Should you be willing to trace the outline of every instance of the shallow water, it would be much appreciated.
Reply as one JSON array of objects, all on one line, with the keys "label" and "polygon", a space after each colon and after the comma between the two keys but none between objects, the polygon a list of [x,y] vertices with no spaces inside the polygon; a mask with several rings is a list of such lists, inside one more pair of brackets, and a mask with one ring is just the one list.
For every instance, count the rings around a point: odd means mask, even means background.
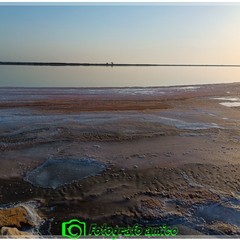
[{"label": "shallow water", "polygon": [[211,98],[214,99],[219,100],[230,101],[234,101],[232,102],[236,101],[240,101],[240,98],[236,97],[218,97],[216,98]]},{"label": "shallow water", "polygon": [[218,98],[213,98],[211,99],[222,100],[227,101],[225,102],[221,102],[218,104],[228,107],[239,107],[240,105],[240,98],[236,97],[216,97]]},{"label": "shallow water", "polygon": [[144,116],[143,117],[145,121],[156,122],[167,125],[173,126],[179,129],[194,130],[202,130],[214,128],[221,128],[220,126],[215,123],[191,122],[187,122],[179,119],[164,117],[149,114]]},{"label": "shallow water", "polygon": [[31,183],[36,186],[46,188],[56,188],[61,186],[67,184],[80,180],[87,177],[97,175],[105,169],[105,165],[96,161],[92,159],[83,158],[81,159],[50,159],[30,172],[26,175],[25,180]]},{"label": "shallow water", "polygon": [[[225,224],[234,232],[235,229],[240,227],[240,210],[239,208],[240,200],[236,198],[229,198],[227,199],[223,199],[222,202],[209,202],[205,204],[193,205],[191,209],[185,214],[182,216],[177,216],[173,214],[169,214],[164,218],[152,220],[142,219],[141,222],[144,225],[153,225],[153,226],[166,224],[169,226],[183,226],[187,227],[188,234],[193,230],[198,232],[193,232],[194,234],[193,238],[201,238],[204,236],[201,234],[208,235],[214,235],[219,237],[222,233],[218,228],[214,228],[214,224]],[[173,202],[177,202],[181,206],[185,206],[184,202],[173,200]],[[178,235],[183,235],[186,234],[180,231]]]},{"label": "shallow water", "polygon": [[223,128],[216,123],[210,122],[202,122],[194,121],[191,119],[187,119],[187,121],[181,120],[186,116],[190,116],[190,114],[196,114],[194,111],[186,113],[188,114],[178,113],[164,112],[152,114],[148,113],[130,112],[95,112],[72,114],[50,114],[46,115],[37,113],[28,109],[20,108],[18,109],[0,109],[0,119],[1,127],[4,128],[13,127],[17,130],[10,133],[0,134],[0,136],[11,136],[25,132],[30,132],[34,130],[41,129],[46,129],[57,125],[60,126],[66,124],[76,123],[93,126],[94,125],[96,126],[101,124],[112,123],[120,121],[129,120],[138,120],[145,121],[153,123],[157,123],[175,127],[179,129],[194,130],[200,130],[216,128]]},{"label": "shallow water", "polygon": [[240,68],[200,67],[93,67],[79,67],[37,66],[0,66],[1,78],[0,86],[12,86],[53,87],[131,87],[138,86],[142,87],[151,86],[162,86],[185,85],[189,85],[190,82],[193,85],[199,84],[239,82]]},{"label": "shallow water", "polygon": [[221,102],[220,104],[224,106],[231,107],[239,107],[240,105],[240,101],[238,102]]},{"label": "shallow water", "polygon": [[239,206],[240,202],[239,200],[233,199],[234,200],[229,199],[227,202],[223,203],[211,203],[200,207],[195,211],[194,216],[197,218],[202,218],[207,222],[205,223],[221,222],[233,225],[240,227],[240,210],[236,207]]}]

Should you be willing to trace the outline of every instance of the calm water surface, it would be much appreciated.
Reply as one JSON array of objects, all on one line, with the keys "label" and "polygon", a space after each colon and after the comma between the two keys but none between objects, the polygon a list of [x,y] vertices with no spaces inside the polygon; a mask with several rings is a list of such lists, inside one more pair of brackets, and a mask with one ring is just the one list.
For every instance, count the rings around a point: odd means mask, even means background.
[{"label": "calm water surface", "polygon": [[13,87],[17,86],[22,87],[129,87],[138,86],[142,87],[153,86],[191,85],[197,84],[220,83],[228,83],[240,81],[240,68],[222,67],[91,67],[79,67],[63,66],[59,67],[45,66],[0,66],[0,87]]}]

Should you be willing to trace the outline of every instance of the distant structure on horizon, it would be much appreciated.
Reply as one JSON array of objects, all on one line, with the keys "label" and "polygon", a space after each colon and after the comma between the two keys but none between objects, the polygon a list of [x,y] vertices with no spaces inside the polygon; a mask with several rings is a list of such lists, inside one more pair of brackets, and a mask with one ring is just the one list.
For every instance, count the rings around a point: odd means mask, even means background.
[{"label": "distant structure on horizon", "polygon": [[107,61],[106,66],[112,65],[110,66],[113,67],[114,65],[114,63],[112,61],[110,65]]}]

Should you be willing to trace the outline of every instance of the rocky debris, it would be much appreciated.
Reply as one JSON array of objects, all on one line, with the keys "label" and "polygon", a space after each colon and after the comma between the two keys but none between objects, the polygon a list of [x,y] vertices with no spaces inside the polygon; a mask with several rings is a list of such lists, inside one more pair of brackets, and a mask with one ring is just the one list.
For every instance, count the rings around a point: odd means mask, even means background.
[{"label": "rocky debris", "polygon": [[239,236],[240,235],[240,231],[239,227],[225,223],[221,222],[214,222],[216,223],[211,223],[213,224],[206,226],[210,229],[214,231],[218,234],[224,234],[232,236],[235,235]]},{"label": "rocky debris", "polygon": [[25,227],[33,227],[34,225],[28,215],[27,210],[22,207],[13,207],[15,208],[1,209],[0,210],[0,228],[5,226],[6,227],[14,227],[18,228]]},{"label": "rocky debris", "polygon": [[156,199],[152,198],[147,198],[149,199],[145,199],[141,201],[141,205],[145,207],[153,209],[156,208],[162,208],[162,205],[160,201]]},{"label": "rocky debris", "polygon": [[162,154],[167,157],[171,157],[175,154],[172,152],[167,152]]},{"label": "rocky debris", "polygon": [[101,148],[100,145],[95,144],[95,145],[92,146],[96,149],[100,149]]},{"label": "rocky debris", "polygon": [[133,154],[129,157],[133,158],[137,158],[142,159],[146,158],[146,155],[144,154]]},{"label": "rocky debris", "polygon": [[[34,202],[30,202],[26,203],[22,203],[8,208],[0,209],[0,239],[2,235],[3,236],[6,236],[12,238],[31,238],[38,237],[38,234],[34,234],[42,223],[43,222],[42,220],[36,212]],[[33,233],[26,232],[26,228],[27,229]]]},{"label": "rocky debris", "polygon": [[10,237],[15,238],[27,238],[31,239],[37,237],[27,232],[19,231],[18,229],[14,227],[15,228],[6,227],[2,227],[0,231],[0,236],[4,236],[8,238]]}]

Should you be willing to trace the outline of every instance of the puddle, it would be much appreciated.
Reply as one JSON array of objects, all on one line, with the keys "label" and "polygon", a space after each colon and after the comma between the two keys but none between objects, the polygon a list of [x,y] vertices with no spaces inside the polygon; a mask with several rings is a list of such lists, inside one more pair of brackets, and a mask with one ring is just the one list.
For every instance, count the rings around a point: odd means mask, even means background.
[{"label": "puddle", "polygon": [[198,86],[183,86],[181,87],[174,87],[171,89],[182,90],[195,90],[201,88]]},{"label": "puddle", "polygon": [[240,102],[221,102],[223,103],[219,103],[222,105],[228,107],[239,107],[240,106]]},{"label": "puddle", "polygon": [[200,207],[195,211],[194,216],[199,218],[203,218],[207,223],[218,222],[222,222],[240,227],[240,211],[236,208],[233,206],[236,204],[239,204],[239,200],[234,200],[238,202],[237,203],[233,201],[232,201],[230,205],[227,202],[227,205],[223,203],[213,203],[206,205]]},{"label": "puddle", "polygon": [[208,123],[190,122],[186,122],[182,120],[165,117],[153,116],[147,115],[149,116],[144,117],[144,120],[148,121],[157,122],[167,125],[173,126],[179,129],[194,130],[202,130],[214,128],[221,128],[220,126],[214,123]]},{"label": "puddle", "polygon": [[[240,228],[240,210],[239,208],[240,200],[235,198],[229,198],[220,203],[212,202],[207,204],[201,205],[193,205],[193,212],[188,209],[183,210],[183,215],[177,215],[170,211],[165,216],[161,214],[161,217],[153,220],[145,219],[141,219],[140,224],[148,226],[160,226],[164,224],[168,226],[176,226],[179,230],[179,235],[182,234],[181,236],[185,235],[201,238],[205,235],[209,236],[212,235],[212,237],[223,235],[222,229],[214,228],[210,228],[216,224],[220,224],[225,223],[229,227],[228,231],[235,232],[236,228]],[[184,208],[186,202],[177,200],[167,200],[168,203],[173,203],[174,208],[174,203]],[[229,234],[226,232],[224,236],[225,237]]]},{"label": "puddle", "polygon": [[96,161],[92,159],[86,158],[79,159],[50,159],[27,174],[24,180],[29,182],[38,187],[49,188],[54,188],[80,180],[87,177],[97,175],[105,169],[105,165]]},{"label": "puddle", "polygon": [[158,94],[162,94],[166,93],[162,91],[158,91],[161,89],[157,88],[137,88],[133,87],[135,88],[124,88],[116,89],[112,89],[112,93],[122,94],[131,95],[148,95]]},{"label": "puddle", "polygon": [[227,107],[239,107],[240,105],[240,98],[236,97],[220,97],[216,98],[210,98],[213,99],[227,101],[229,102],[222,102],[218,104],[220,104]]},{"label": "puddle", "polygon": [[222,100],[227,101],[231,101],[235,102],[236,101],[240,101],[240,98],[236,97],[218,97],[216,98],[212,98],[210,99]]}]

